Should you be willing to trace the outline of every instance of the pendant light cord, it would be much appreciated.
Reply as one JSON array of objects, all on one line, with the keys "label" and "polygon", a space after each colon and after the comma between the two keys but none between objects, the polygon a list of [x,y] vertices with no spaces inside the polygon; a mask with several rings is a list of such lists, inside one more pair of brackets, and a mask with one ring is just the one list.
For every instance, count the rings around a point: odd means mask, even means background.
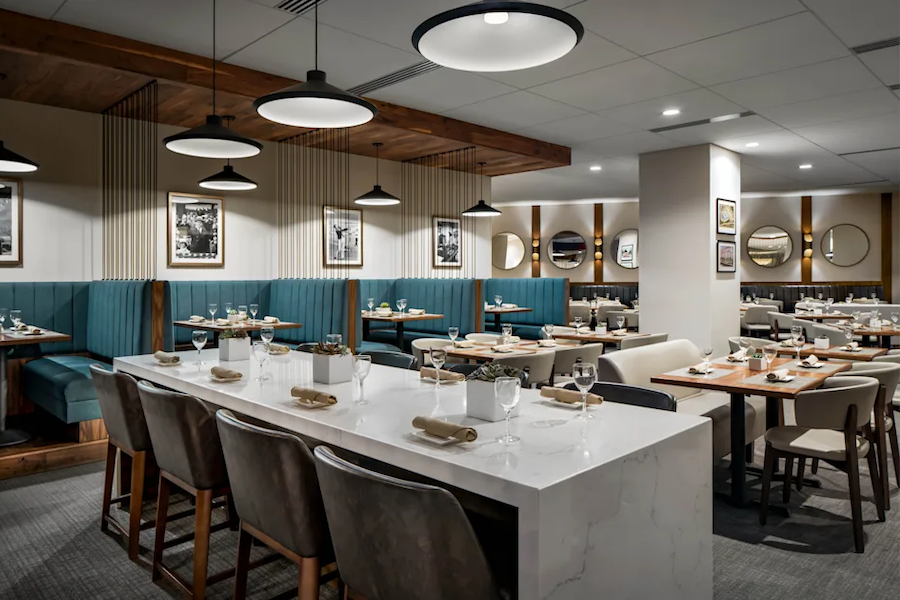
[{"label": "pendant light cord", "polygon": [[315,0],[314,25],[314,64],[315,70],[318,70],[318,10],[319,0]]},{"label": "pendant light cord", "polygon": [[213,43],[212,66],[212,101],[213,115],[216,115],[216,10],[217,0],[213,0],[213,28],[212,35]]},{"label": "pendant light cord", "polygon": [[377,186],[380,182],[379,159],[379,145],[375,144],[376,150],[376,184]]}]

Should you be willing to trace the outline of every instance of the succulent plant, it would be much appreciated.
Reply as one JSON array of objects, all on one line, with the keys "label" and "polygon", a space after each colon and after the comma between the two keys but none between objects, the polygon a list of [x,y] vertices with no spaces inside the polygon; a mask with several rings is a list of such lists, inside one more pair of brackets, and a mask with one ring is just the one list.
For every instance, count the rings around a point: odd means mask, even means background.
[{"label": "succulent plant", "polygon": [[521,370],[515,367],[509,365],[498,363],[487,363],[467,376],[467,380],[477,380],[489,382],[494,382],[497,378],[506,377],[520,377]]},{"label": "succulent plant", "polygon": [[312,350],[313,354],[333,356],[347,355],[350,354],[350,350],[346,345],[330,343],[320,341]]},{"label": "succulent plant", "polygon": [[379,306],[381,308],[390,308],[390,304],[386,302],[382,302]]},{"label": "succulent plant", "polygon": [[232,328],[228,328],[223,331],[220,336],[220,339],[243,339],[248,337],[247,331],[241,328],[233,327]]}]

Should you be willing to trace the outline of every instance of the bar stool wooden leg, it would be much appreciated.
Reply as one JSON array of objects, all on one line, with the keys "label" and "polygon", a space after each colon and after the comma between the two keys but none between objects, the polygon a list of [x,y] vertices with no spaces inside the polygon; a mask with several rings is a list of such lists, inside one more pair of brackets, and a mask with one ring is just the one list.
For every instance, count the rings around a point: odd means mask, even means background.
[{"label": "bar stool wooden leg", "polygon": [[140,524],[142,512],[146,461],[146,451],[139,451],[134,453],[132,462],[129,512],[128,555],[131,560],[137,560],[139,551],[140,529]]},{"label": "bar stool wooden leg", "polygon": [[161,475],[159,479],[155,539],[151,576],[153,581],[158,581],[161,577],[161,565],[162,557],[165,541],[165,534],[170,492],[170,483],[166,478]]},{"label": "bar stool wooden leg", "polygon": [[242,528],[240,530],[238,545],[238,552],[235,571],[235,577],[234,600],[245,600],[250,554],[253,537]]},{"label": "bar stool wooden leg", "polygon": [[319,596],[320,563],[318,558],[302,558],[299,568],[298,600],[317,600]]},{"label": "bar stool wooden leg", "polygon": [[897,486],[900,487],[900,442],[898,442],[898,422],[895,416],[892,430],[887,435],[890,443]]},{"label": "bar stool wooden leg", "polygon": [[210,537],[212,502],[212,490],[197,490],[197,499],[195,523],[194,545],[193,588],[193,600],[204,600],[207,582],[208,561]]},{"label": "bar stool wooden leg", "polygon": [[108,523],[108,519],[110,515],[110,510],[112,495],[112,486],[114,477],[115,463],[117,449],[113,444],[108,442],[102,502],[101,521],[101,531],[107,531],[109,527]]}]

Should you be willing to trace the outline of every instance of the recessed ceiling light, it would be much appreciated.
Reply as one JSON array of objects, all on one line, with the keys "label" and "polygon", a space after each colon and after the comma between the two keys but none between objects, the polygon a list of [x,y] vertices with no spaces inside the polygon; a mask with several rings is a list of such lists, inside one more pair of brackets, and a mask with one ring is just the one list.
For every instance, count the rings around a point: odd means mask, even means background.
[{"label": "recessed ceiling light", "polygon": [[602,167],[599,165],[594,165],[590,167],[591,172],[592,171],[598,171],[602,170]]},{"label": "recessed ceiling light", "polygon": [[747,147],[750,148],[758,147],[760,144],[756,142],[751,142],[744,145]]},{"label": "recessed ceiling light", "polygon": [[813,165],[809,164],[801,164],[800,166],[799,164],[799,169],[811,169]]},{"label": "recessed ceiling light", "polygon": [[710,119],[710,123],[714,123],[732,120],[737,119],[741,117],[741,113],[735,113],[714,117]]},{"label": "recessed ceiling light", "polygon": [[672,116],[680,114],[680,110],[678,109],[667,109],[669,110],[665,110],[662,114],[665,116]]}]

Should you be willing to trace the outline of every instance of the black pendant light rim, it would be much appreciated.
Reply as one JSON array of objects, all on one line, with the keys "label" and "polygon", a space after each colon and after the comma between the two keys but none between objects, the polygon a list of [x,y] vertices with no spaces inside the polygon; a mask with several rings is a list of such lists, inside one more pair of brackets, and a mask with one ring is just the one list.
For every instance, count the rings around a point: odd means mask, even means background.
[{"label": "black pendant light rim", "polygon": [[226,165],[223,170],[215,174],[201,180],[199,183],[216,182],[246,183],[256,186],[259,185],[254,181],[236,172],[232,166]]},{"label": "black pendant light rim", "polygon": [[164,138],[164,145],[168,146],[171,141],[178,141],[200,139],[212,139],[240,143],[254,147],[261,152],[263,148],[262,144],[253,139],[247,138],[236,133],[222,124],[222,118],[217,115],[209,115],[205,123],[191,129]]},{"label": "black pendant light rim", "polygon": [[372,190],[356,198],[355,200],[390,200],[400,202],[399,198],[382,189],[380,185],[376,184]]},{"label": "black pendant light rim", "polygon": [[8,162],[13,162],[28,165],[38,169],[41,165],[7,148],[1,140],[0,142],[0,160]]},{"label": "black pendant light rim", "polygon": [[485,214],[494,215],[500,215],[503,213],[489,205],[481,198],[476,205],[460,213],[463,215]]},{"label": "black pendant light rim", "polygon": [[494,2],[478,2],[449,10],[438,14],[422,22],[414,31],[412,35],[412,43],[415,49],[419,51],[419,43],[422,37],[431,30],[440,25],[461,18],[481,14],[500,12],[511,12],[533,14],[553,19],[563,23],[572,29],[576,34],[576,46],[582,41],[585,32],[584,27],[576,17],[562,10],[549,6],[527,2],[505,1],[498,1]]},{"label": "black pendant light rim", "polygon": [[[324,72],[315,70],[307,73],[307,81],[295,85],[282,90],[265,95],[254,100],[253,107],[258,113],[261,106],[270,102],[287,99],[298,98],[320,98],[346,102],[358,105],[370,111],[373,119],[378,113],[378,109],[374,104],[363,98],[327,83]],[[321,76],[321,80],[313,77],[314,73]]]}]

